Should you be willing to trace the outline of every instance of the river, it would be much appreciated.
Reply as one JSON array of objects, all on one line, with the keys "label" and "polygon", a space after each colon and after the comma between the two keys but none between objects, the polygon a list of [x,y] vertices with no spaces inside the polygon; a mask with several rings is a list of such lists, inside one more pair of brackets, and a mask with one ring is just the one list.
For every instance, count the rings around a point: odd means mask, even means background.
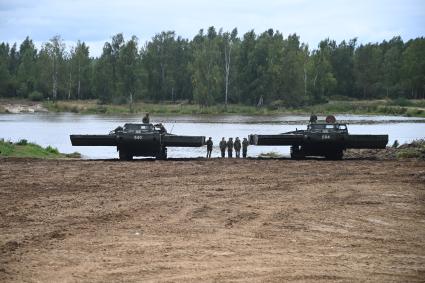
[{"label": "river", "polygon": [[[30,114],[0,114],[0,138],[14,142],[23,139],[45,146],[50,145],[57,148],[62,152],[69,153],[76,151],[80,152],[84,158],[116,158],[118,155],[114,147],[73,147],[70,142],[69,134],[105,134],[118,126],[128,122],[141,122],[142,115],[133,116],[125,115],[117,116],[95,115],[84,115],[68,113],[32,113]],[[175,134],[188,135],[201,135],[212,138],[214,142],[213,157],[217,157],[219,153],[218,144],[222,137],[238,137],[242,138],[252,134],[276,134],[299,129],[305,129],[308,122],[308,116],[300,115],[254,116],[232,115],[208,116],[161,116],[151,115],[151,122],[162,122],[168,130]],[[389,134],[389,146],[396,140],[401,144],[412,140],[425,138],[425,119],[394,116],[348,115],[336,115],[337,121],[348,123],[349,132],[353,134]],[[207,149],[203,148],[168,148],[168,157],[195,157],[204,156]],[[254,157],[262,153],[273,152],[283,155],[289,155],[289,147],[262,146],[250,146],[248,150],[248,156]]]}]

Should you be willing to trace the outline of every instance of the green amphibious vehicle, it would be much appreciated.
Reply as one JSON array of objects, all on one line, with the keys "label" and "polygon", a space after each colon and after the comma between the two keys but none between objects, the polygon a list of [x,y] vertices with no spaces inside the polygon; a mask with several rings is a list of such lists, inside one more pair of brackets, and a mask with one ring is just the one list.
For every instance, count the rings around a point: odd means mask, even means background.
[{"label": "green amphibious vehicle", "polygon": [[250,145],[267,146],[291,146],[291,159],[301,159],[307,156],[323,156],[328,159],[338,160],[342,159],[344,150],[351,148],[362,149],[378,149],[385,148],[388,142],[388,135],[353,135],[348,133],[347,124],[336,123],[335,118],[331,115],[327,122],[310,123],[305,130],[298,130],[275,135],[258,135],[254,134],[249,136]]},{"label": "green amphibious vehicle", "polygon": [[155,125],[148,123],[139,124],[131,123],[127,123],[122,127],[118,127],[106,135],[70,135],[71,142],[73,146],[116,146],[121,160],[130,160],[135,156],[152,156],[158,159],[167,159],[167,147],[202,147],[205,143],[205,136],[185,136],[169,134],[161,123]]}]

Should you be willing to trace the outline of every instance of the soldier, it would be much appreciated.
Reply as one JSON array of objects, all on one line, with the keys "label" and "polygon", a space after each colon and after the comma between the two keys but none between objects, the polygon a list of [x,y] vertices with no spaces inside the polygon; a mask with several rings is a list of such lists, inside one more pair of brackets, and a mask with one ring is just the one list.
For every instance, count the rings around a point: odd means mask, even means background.
[{"label": "soldier", "polygon": [[224,158],[225,158],[225,153],[226,147],[227,145],[224,137],[223,137],[219,144],[220,149],[221,153],[221,157]]},{"label": "soldier", "polygon": [[163,124],[161,123],[157,124],[154,126],[159,128],[160,135],[161,134],[166,134],[167,132],[167,131]]},{"label": "soldier", "polygon": [[310,117],[310,123],[316,123],[318,118],[317,115],[316,116],[313,112]]},{"label": "soldier", "polygon": [[206,158],[211,158],[211,155],[213,146],[213,142],[211,137],[210,136],[206,143],[207,147],[207,154]]},{"label": "soldier", "polygon": [[236,137],[234,144],[235,154],[236,154],[236,158],[240,158],[241,143],[239,139],[239,137]]},{"label": "soldier", "polygon": [[143,117],[142,122],[148,124],[150,122],[149,113],[145,113],[147,114]]},{"label": "soldier", "polygon": [[228,158],[232,158],[233,148],[233,139],[231,138],[230,137],[227,143],[228,157]]},{"label": "soldier", "polygon": [[249,144],[247,138],[244,138],[243,142],[242,143],[242,148],[243,158],[246,158],[247,154],[247,149]]}]

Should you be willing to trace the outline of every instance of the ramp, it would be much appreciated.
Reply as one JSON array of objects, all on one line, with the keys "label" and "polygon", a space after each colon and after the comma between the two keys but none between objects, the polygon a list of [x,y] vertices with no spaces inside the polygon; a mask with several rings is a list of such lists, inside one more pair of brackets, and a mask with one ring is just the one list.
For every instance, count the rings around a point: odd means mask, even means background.
[{"label": "ramp", "polygon": [[117,145],[116,138],[114,135],[70,135],[70,139],[73,146],[115,146]]},{"label": "ramp", "polygon": [[346,144],[346,148],[355,148],[360,149],[364,148],[371,149],[381,149],[385,148],[388,142],[388,135],[349,135],[345,138]]},{"label": "ramp", "polygon": [[270,146],[274,145],[285,146],[298,145],[302,143],[303,141],[303,135],[301,134],[281,134],[277,135],[251,135],[249,136],[249,140],[251,145],[270,145]]},{"label": "ramp", "polygon": [[189,136],[169,135],[164,135],[162,138],[163,144],[168,147],[200,147],[204,145],[205,143],[205,137],[203,136]]}]

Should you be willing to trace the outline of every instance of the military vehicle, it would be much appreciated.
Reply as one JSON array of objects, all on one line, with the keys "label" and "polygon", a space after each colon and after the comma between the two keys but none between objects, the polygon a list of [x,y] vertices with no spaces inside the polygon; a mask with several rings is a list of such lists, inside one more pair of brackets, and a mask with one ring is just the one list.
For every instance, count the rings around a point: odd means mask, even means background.
[{"label": "military vehicle", "polygon": [[158,159],[167,159],[167,147],[202,147],[205,143],[205,136],[186,136],[176,135],[168,133],[162,124],[157,124],[143,123],[139,124],[135,123],[127,123],[122,127],[118,127],[106,135],[70,135],[71,142],[73,146],[116,146],[119,153],[120,160],[132,160],[134,156],[152,156]]},{"label": "military vehicle", "polygon": [[275,135],[258,135],[254,134],[249,136],[250,145],[267,146],[291,146],[291,159],[301,159],[310,156],[322,156],[328,159],[338,160],[342,159],[344,150],[351,148],[355,148],[360,149],[364,148],[373,149],[385,148],[388,142],[388,135],[353,135],[348,133],[347,125],[342,123],[336,123],[336,119],[332,116],[328,116],[324,122],[318,122],[312,119],[313,122],[308,125],[306,130],[298,130]]}]

